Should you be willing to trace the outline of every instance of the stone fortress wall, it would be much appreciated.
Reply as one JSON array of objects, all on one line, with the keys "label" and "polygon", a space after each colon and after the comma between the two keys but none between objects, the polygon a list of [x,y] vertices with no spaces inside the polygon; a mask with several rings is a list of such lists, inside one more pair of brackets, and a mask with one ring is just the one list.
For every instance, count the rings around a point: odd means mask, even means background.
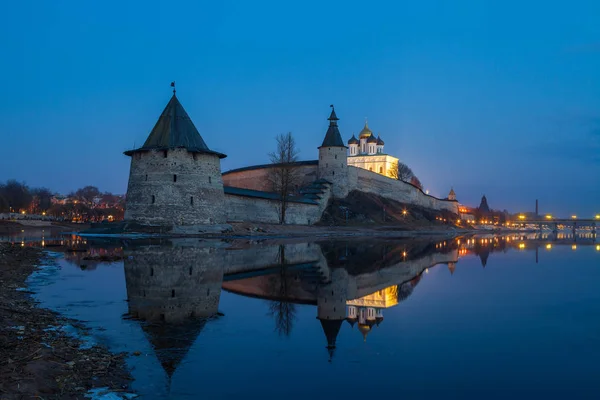
[{"label": "stone fortress wall", "polygon": [[[403,203],[412,204],[435,210],[445,210],[458,214],[458,202],[440,199],[426,194],[411,184],[360,168],[346,165],[347,175],[343,175],[339,170],[345,168],[340,166],[334,170],[329,170],[322,171],[322,178],[333,182],[334,197],[343,197],[353,190],[376,194],[382,197]],[[246,221],[270,223],[279,223],[279,202],[262,198],[252,198],[225,194],[227,209],[226,220],[230,222],[239,221]],[[268,176],[269,166],[257,166],[225,173],[223,179],[225,185],[267,191],[264,183]],[[320,220],[321,215],[332,196],[331,191],[327,191],[318,201],[318,206],[310,204],[290,203],[286,213],[286,222],[292,224],[312,224]],[[312,171],[317,171],[317,166],[298,166],[302,174],[312,177]],[[335,191],[343,195],[336,196]],[[306,180],[303,185],[307,184],[310,180]],[[333,173],[337,171],[338,177]]]},{"label": "stone fortress wall", "polygon": [[[271,164],[260,165],[245,167],[224,172],[222,176],[224,186],[228,186],[263,191],[272,191],[272,186],[268,176],[273,165]],[[295,173],[301,177],[300,182],[300,187],[309,185],[317,179],[318,163],[317,159],[308,161],[303,161],[295,163]]]},{"label": "stone fortress wall", "polygon": [[[225,197],[226,211],[226,218],[227,222],[239,222],[243,221],[269,223],[279,223],[280,215],[280,202],[277,200],[273,200],[257,197],[250,197],[226,194]],[[286,224],[310,225],[319,221],[323,212],[327,206],[329,200],[331,196],[330,190],[327,189],[317,204],[292,202],[288,203],[286,210]]]},{"label": "stone fortress wall", "polygon": [[358,190],[364,192],[376,194],[382,197],[397,201],[403,203],[412,204],[435,210],[446,210],[458,214],[459,212],[459,202],[441,199],[426,194],[418,188],[408,183],[381,175],[377,173],[360,168],[349,166],[348,170],[349,174],[348,184],[350,190]]}]

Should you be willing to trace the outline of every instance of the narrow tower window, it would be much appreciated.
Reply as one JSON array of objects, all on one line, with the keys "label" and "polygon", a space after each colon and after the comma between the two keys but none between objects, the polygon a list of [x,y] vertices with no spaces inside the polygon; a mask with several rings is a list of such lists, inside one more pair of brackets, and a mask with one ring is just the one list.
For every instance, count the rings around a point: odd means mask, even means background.
[{"label": "narrow tower window", "polygon": [[212,180],[210,176],[208,178],[208,182],[211,183],[212,183]]},{"label": "narrow tower window", "polygon": [[177,176],[175,173],[173,176],[173,182],[177,182]]},{"label": "narrow tower window", "polygon": [[175,290],[173,289],[171,293],[171,297],[174,298],[175,296]]},{"label": "narrow tower window", "polygon": [[163,150],[163,154],[164,158],[167,158],[167,155],[168,153],[166,149],[164,152]]},{"label": "narrow tower window", "polygon": [[154,271],[152,267],[150,271],[150,276],[153,276],[154,275]]},{"label": "narrow tower window", "polygon": [[194,201],[193,197],[194,196],[190,197],[190,205],[193,206],[194,205]]},{"label": "narrow tower window", "polygon": [[146,173],[145,177],[145,181],[149,180],[148,179],[148,175]]},{"label": "narrow tower window", "polygon": [[153,194],[151,198],[151,203],[154,204],[155,204],[155,197]]}]

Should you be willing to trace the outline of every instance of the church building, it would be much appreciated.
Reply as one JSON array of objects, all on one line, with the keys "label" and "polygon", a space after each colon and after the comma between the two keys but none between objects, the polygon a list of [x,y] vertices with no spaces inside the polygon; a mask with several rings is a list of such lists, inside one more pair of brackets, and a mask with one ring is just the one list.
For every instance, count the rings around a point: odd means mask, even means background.
[{"label": "church building", "polygon": [[384,142],[379,136],[375,137],[373,133],[369,128],[366,121],[365,125],[360,133],[358,140],[354,135],[349,139],[348,144],[349,149],[348,156],[348,166],[352,166],[368,170],[388,177],[395,178],[397,177],[398,158],[392,156],[384,153]]}]

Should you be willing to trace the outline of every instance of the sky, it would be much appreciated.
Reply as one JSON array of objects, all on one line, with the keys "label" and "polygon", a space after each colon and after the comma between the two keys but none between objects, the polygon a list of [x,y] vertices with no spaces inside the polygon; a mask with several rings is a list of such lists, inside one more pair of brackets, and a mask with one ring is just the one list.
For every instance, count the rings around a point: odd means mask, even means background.
[{"label": "sky", "polygon": [[516,212],[533,211],[536,198],[540,200],[540,212],[566,216],[575,213],[592,216],[600,212],[600,3],[596,0],[548,1],[507,0],[411,1],[368,2],[344,1],[188,1],[98,2],[25,0],[5,3],[0,19],[0,76],[4,77],[0,99],[0,182],[12,178],[63,193],[91,184],[105,191],[126,192],[130,159],[121,153],[143,143],[172,94],[169,82],[177,82],[177,95],[209,147],[229,155],[222,162],[222,171],[267,162],[279,133],[293,132],[303,160],[315,159],[328,125],[329,105],[334,103],[344,141],[361,130],[367,117],[370,128],[386,142],[385,151],[410,166],[431,194],[445,197],[452,186],[463,204],[477,206],[484,193],[491,207]]}]

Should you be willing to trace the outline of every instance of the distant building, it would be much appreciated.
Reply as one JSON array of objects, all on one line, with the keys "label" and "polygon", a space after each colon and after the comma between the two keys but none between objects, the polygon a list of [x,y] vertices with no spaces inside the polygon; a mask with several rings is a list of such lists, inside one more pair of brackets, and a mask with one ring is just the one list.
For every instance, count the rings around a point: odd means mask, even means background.
[{"label": "distant building", "polygon": [[456,201],[456,194],[452,187],[450,191],[447,199],[451,201]]},{"label": "distant building", "polygon": [[459,215],[460,219],[469,223],[475,223],[476,221],[476,215],[475,217],[476,210],[466,206],[460,204],[459,209]]},{"label": "distant building", "polygon": [[485,195],[483,195],[481,201],[480,205],[478,209],[480,213],[489,213],[490,211],[489,205],[488,204],[487,199]]},{"label": "distant building", "polygon": [[365,125],[360,133],[358,139],[353,135],[348,141],[349,152],[348,153],[348,165],[364,169],[386,176],[393,178],[397,178],[397,171],[399,159],[390,155],[384,153],[384,142],[379,136],[375,137],[373,133],[368,126],[366,121]]},{"label": "distant building", "polygon": [[52,205],[57,204],[63,205],[67,203],[67,197],[63,195],[57,194],[56,194],[52,196],[51,201]]}]

